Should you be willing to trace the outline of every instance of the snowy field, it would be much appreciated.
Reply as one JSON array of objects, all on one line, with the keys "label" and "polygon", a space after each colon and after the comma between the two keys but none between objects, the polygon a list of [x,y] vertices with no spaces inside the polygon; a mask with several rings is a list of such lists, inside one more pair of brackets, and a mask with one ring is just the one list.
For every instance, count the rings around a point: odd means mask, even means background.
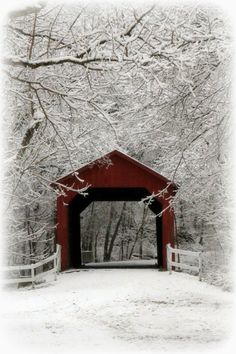
[{"label": "snowy field", "polygon": [[[4,308],[2,319],[5,349],[2,353],[59,353],[134,352],[155,353],[163,351],[202,351],[223,352],[231,333],[232,303],[233,294],[224,292],[220,289],[199,281],[197,277],[181,273],[170,274],[153,269],[91,269],[85,270],[65,272],[60,274],[57,281],[37,285],[34,290],[30,287],[17,289],[13,288],[6,290],[2,293],[4,300]],[[4,348],[2,339],[1,348]]]}]

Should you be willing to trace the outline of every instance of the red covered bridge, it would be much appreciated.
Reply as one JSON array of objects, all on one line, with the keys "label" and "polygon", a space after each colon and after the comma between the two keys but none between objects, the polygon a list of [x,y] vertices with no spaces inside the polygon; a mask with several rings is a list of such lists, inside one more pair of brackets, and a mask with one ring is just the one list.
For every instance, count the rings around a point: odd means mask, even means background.
[{"label": "red covered bridge", "polygon": [[[127,155],[115,150],[99,159],[94,161],[89,164],[66,176],[61,178],[54,183],[54,187],[62,189],[65,193],[57,198],[57,221],[56,237],[57,243],[62,246],[62,270],[70,268],[76,268],[81,266],[80,223],[80,214],[92,201],[138,201],[145,197],[149,196],[153,193],[157,195],[149,206],[153,213],[158,214],[162,211],[164,211],[161,217],[156,217],[156,225],[158,266],[166,269],[166,244],[171,243],[173,246],[174,240],[174,215],[172,210],[169,206],[170,197],[174,195],[175,191],[175,186],[170,181],[153,170]],[[85,191],[89,194],[85,196],[77,193],[76,190],[86,187],[87,184],[90,187]],[[103,163],[105,159],[110,159],[110,164]],[[165,193],[158,193],[163,190]]]}]

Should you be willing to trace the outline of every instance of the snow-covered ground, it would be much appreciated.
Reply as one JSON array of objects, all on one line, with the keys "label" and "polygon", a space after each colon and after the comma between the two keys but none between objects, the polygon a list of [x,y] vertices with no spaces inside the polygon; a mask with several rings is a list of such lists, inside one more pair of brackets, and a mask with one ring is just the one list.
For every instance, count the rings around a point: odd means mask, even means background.
[{"label": "snow-covered ground", "polygon": [[53,353],[120,352],[136,352],[155,353],[162,351],[202,351],[207,350],[217,352],[221,348],[223,352],[231,333],[232,319],[232,302],[233,294],[199,281],[197,277],[182,273],[169,274],[155,269],[90,269],[85,270],[65,272],[60,274],[57,281],[37,285],[35,289],[25,288],[5,290],[2,294],[4,299],[4,310],[2,316],[2,324],[4,328],[4,337],[1,341],[1,349],[4,341],[5,349],[2,353]]},{"label": "snow-covered ground", "polygon": [[149,260],[142,259],[138,259],[136,260],[126,260],[118,261],[98,262],[93,262],[87,263],[84,265],[88,267],[103,268],[108,268],[112,267],[121,268],[129,267],[130,268],[138,266],[139,267],[152,267],[156,266],[157,262],[155,259],[147,259]]}]

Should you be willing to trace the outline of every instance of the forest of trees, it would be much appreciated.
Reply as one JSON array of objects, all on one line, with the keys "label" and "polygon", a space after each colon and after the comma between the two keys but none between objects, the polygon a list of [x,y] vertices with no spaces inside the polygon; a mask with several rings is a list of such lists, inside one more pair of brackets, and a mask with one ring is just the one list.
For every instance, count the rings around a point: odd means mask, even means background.
[{"label": "forest of trees", "polygon": [[5,108],[2,128],[5,136],[5,171],[6,210],[4,214],[8,231],[6,252],[10,263],[28,263],[46,257],[53,251],[55,226],[54,219],[56,193],[50,185],[52,181],[117,148],[146,164],[178,185],[178,191],[172,202],[176,217],[178,240],[187,247],[200,247],[206,252],[217,253],[217,257],[213,256],[215,264],[221,259],[226,259],[231,245],[230,220],[230,189],[232,184],[230,152],[232,140],[231,133],[231,67],[232,45],[227,18],[220,9],[204,6],[179,5],[168,7],[148,4],[142,6],[98,4],[57,5],[50,2],[10,12],[5,25],[4,52],[4,74]]},{"label": "forest of trees", "polygon": [[81,247],[82,251],[91,251],[91,255],[88,260],[95,262],[120,261],[134,259],[151,259],[156,260],[157,256],[156,224],[154,214],[142,202],[140,206],[137,202],[93,202],[81,215]]}]

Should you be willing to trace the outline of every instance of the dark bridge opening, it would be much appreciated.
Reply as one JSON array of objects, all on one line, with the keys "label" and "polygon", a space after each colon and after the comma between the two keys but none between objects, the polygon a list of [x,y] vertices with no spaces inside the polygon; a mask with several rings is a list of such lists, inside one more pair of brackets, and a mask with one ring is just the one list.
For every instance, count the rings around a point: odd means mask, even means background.
[{"label": "dark bridge opening", "polygon": [[[95,201],[131,201],[129,202],[138,201],[150,195],[150,192],[144,188],[89,188],[87,196],[80,195],[76,195],[69,205],[69,257],[70,267],[75,268],[79,268],[82,266],[81,247],[81,238],[80,215],[89,205],[91,203]],[[155,217],[156,229],[157,260],[157,267],[163,267],[162,238],[162,217]],[[159,214],[163,210],[161,205],[155,198],[149,206],[148,206],[155,215]],[[109,267],[118,267],[111,265]]]}]

